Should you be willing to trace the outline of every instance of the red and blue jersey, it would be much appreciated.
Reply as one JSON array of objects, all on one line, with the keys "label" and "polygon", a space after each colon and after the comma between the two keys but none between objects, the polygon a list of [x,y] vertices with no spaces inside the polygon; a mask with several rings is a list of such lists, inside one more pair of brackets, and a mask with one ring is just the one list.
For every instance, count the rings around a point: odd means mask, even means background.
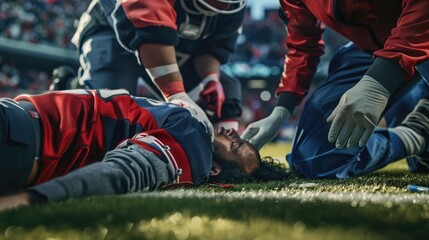
[{"label": "red and blue jersey", "polygon": [[71,91],[50,92],[38,95],[25,95],[17,96],[16,101],[31,101],[39,113],[42,131],[42,147],[39,166],[39,172],[34,184],[36,185],[66,174],[74,170],[102,160],[106,153],[122,143],[127,142],[135,144],[170,162],[177,175],[175,182],[179,183],[188,182],[198,185],[206,181],[210,172],[213,150],[210,139],[203,125],[193,118],[188,111],[173,104],[168,104],[151,99],[134,97],[130,95],[124,90],[75,90]]}]

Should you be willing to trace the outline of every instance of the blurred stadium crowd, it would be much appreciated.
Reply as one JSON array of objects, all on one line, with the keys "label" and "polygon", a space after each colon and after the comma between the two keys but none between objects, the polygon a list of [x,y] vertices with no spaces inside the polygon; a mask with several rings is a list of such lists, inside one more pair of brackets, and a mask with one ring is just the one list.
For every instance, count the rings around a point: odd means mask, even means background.
[{"label": "blurred stadium crowd", "polygon": [[[0,2],[0,37],[37,44],[49,45],[72,49],[74,48],[70,41],[75,28],[74,23],[86,8],[91,0],[14,0],[12,1],[6,0]],[[12,96],[22,92],[39,92],[47,89],[51,81],[51,73],[34,69],[22,69],[17,67],[15,62],[6,60],[0,57],[0,96]]]},{"label": "blurred stadium crowd", "polygon": [[29,42],[37,44],[44,44],[53,45],[66,48],[72,48],[70,40],[74,32],[74,20],[79,17],[87,7],[90,1],[88,0],[17,0],[9,1],[7,0],[0,3],[0,35],[7,38]]},{"label": "blurred stadium crowd", "polygon": [[[258,20],[253,19],[248,11],[243,24],[243,31],[238,39],[236,52],[230,58],[229,62],[225,67],[230,74],[242,80],[244,96],[243,103],[244,107],[243,122],[250,122],[263,117],[270,112],[275,103],[275,97],[271,95],[277,86],[283,64],[284,55],[286,51],[284,45],[286,34],[284,24],[279,17],[277,9],[265,9],[265,18]],[[1,0],[0,5],[0,37],[39,45],[47,45],[70,49],[75,49],[70,40],[75,30],[75,26],[80,16],[86,9],[91,0]],[[12,97],[18,94],[28,92],[40,92],[48,89],[51,82],[51,72],[28,68],[19,68],[14,61],[9,61],[0,56],[0,97]],[[327,31],[328,44],[325,59],[329,59],[334,49],[345,42],[332,32]],[[253,78],[263,82],[256,87],[249,84]],[[248,75],[239,75],[244,72]]]},{"label": "blurred stadium crowd", "polygon": [[267,65],[274,65],[278,66],[283,65],[283,60],[286,50],[284,47],[284,43],[286,34],[285,30],[285,26],[278,16],[277,10],[273,10],[269,11],[266,11],[266,17],[261,20],[253,20],[250,14],[246,14],[243,24],[243,31],[237,42],[237,52],[231,57],[230,62],[246,62],[252,65],[259,63]]}]

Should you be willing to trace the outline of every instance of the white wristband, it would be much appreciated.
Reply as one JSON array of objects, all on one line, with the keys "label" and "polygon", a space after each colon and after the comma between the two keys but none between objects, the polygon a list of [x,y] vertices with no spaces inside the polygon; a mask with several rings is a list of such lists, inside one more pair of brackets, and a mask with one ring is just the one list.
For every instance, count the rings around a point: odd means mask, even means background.
[{"label": "white wristband", "polygon": [[179,70],[177,63],[173,63],[175,64],[164,65],[156,67],[148,68],[146,68],[146,70],[148,74],[151,78],[153,80],[162,76],[164,76],[174,72],[178,72]]}]

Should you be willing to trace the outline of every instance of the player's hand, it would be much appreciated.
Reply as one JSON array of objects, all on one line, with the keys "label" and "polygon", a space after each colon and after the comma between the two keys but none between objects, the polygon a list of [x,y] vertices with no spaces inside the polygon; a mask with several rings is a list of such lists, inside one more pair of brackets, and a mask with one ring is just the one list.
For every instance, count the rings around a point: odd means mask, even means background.
[{"label": "player's hand", "polygon": [[25,206],[30,204],[30,199],[28,194],[26,193],[19,193],[17,194],[8,196],[0,197],[0,212],[4,211],[8,209],[16,208],[21,206]]},{"label": "player's hand", "polygon": [[387,104],[390,94],[387,89],[370,76],[365,75],[355,86],[347,91],[341,98],[339,103],[327,120],[327,122],[333,122],[329,130],[328,141],[332,143],[336,141],[336,148],[342,149],[347,143],[347,148],[354,148],[359,142],[359,146],[362,147],[366,144],[373,132]]},{"label": "player's hand", "polygon": [[183,92],[181,92],[170,96],[166,98],[167,102],[173,103],[185,108],[189,110],[192,116],[205,125],[207,131],[210,136],[212,141],[213,141],[214,137],[214,130],[212,125],[207,116],[204,112],[195,102],[191,100],[187,94]]},{"label": "player's hand", "polygon": [[225,98],[224,91],[221,83],[220,82],[218,74],[212,73],[202,80],[202,84],[204,85],[203,89],[200,94],[200,97],[205,108],[205,111],[208,116],[213,117],[215,114],[217,118],[221,118],[221,113],[223,102],[224,104]]},{"label": "player's hand", "polygon": [[283,123],[290,117],[291,113],[285,108],[280,106],[276,106],[273,110],[271,114],[267,117],[251,124],[245,129],[241,136],[242,139],[250,142],[258,150],[264,145],[273,139],[276,135],[280,129]]}]

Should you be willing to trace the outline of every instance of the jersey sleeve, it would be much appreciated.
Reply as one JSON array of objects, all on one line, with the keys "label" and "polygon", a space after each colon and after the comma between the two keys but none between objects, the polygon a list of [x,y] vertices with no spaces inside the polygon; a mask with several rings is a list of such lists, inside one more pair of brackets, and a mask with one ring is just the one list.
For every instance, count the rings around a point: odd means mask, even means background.
[{"label": "jersey sleeve", "polygon": [[300,101],[307,93],[313,76],[317,69],[317,66],[320,60],[320,57],[324,52],[322,37],[323,29],[324,27],[306,7],[300,0],[281,0],[281,8],[285,15],[287,23],[286,26],[288,36],[287,37],[286,44],[288,51],[285,57],[284,66],[284,70],[276,93],[277,95],[282,92],[292,92]]},{"label": "jersey sleeve", "polygon": [[153,117],[157,122],[157,126],[169,134],[158,138],[164,142],[171,142],[170,147],[176,145],[172,143],[178,143],[190,162],[192,173],[192,181],[194,185],[199,185],[207,181],[212,164],[212,160],[213,148],[210,137],[207,133],[204,125],[191,115],[189,111],[174,104],[168,104],[169,107],[160,108],[157,104],[166,104],[146,98],[139,97],[141,98],[134,98],[136,102],[150,112]]},{"label": "jersey sleeve", "polygon": [[49,201],[59,201],[74,198],[78,198],[103,195],[116,195],[137,192],[142,192],[153,191],[164,185],[174,182],[175,173],[170,163],[154,152],[142,147],[138,144],[130,142],[126,142],[114,150],[107,153],[102,162],[98,162],[76,170],[66,175],[51,180],[31,188],[27,190],[37,193]]},{"label": "jersey sleeve", "polygon": [[118,1],[114,7],[110,6],[113,4],[106,3],[109,1],[102,0],[102,5],[105,11],[112,19],[112,24],[120,44],[127,49],[131,51],[138,50],[141,45],[145,43],[153,43],[171,45],[178,45],[178,38],[176,20],[176,11],[173,9],[175,0],[158,0],[154,1],[138,0],[129,1],[123,0]]},{"label": "jersey sleeve", "polygon": [[233,14],[220,14],[216,16],[218,21],[217,21],[215,30],[204,40],[202,46],[198,50],[196,54],[199,55],[209,54],[214,56],[223,64],[227,62],[230,55],[235,49],[237,37],[239,36],[239,30],[242,25],[243,19],[244,19],[245,9]]},{"label": "jersey sleeve", "polygon": [[404,77],[407,79],[411,78],[414,74],[414,70],[415,66],[421,63],[429,58],[429,1],[412,1],[402,0],[402,12],[397,22],[396,27],[391,30],[391,36],[389,36],[384,45],[384,48],[374,52],[374,57],[380,57],[397,62],[401,65],[406,74]]}]

